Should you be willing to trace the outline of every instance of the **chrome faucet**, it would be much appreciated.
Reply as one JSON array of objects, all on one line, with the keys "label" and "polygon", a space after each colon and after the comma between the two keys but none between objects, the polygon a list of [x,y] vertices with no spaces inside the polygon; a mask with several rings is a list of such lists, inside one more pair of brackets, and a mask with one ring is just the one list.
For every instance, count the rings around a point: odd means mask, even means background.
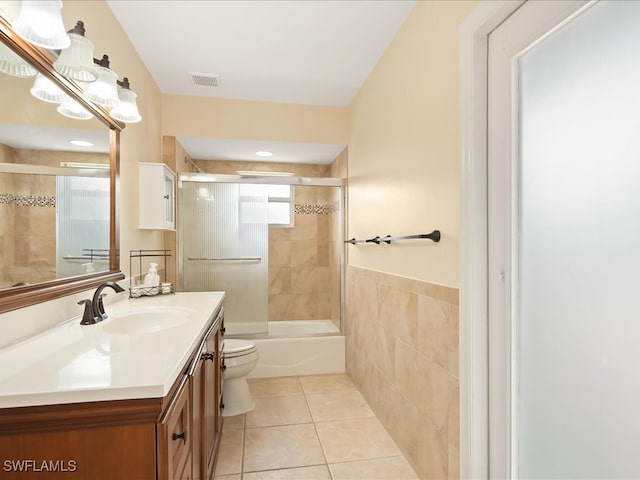
[{"label": "chrome faucet", "polygon": [[78,302],[78,305],[84,305],[84,311],[81,325],[90,325],[95,324],[107,318],[107,314],[104,309],[103,298],[104,294],[102,292],[106,287],[110,287],[117,293],[124,292],[124,289],[114,282],[106,282],[97,287],[92,299],[92,300],[85,299]]}]

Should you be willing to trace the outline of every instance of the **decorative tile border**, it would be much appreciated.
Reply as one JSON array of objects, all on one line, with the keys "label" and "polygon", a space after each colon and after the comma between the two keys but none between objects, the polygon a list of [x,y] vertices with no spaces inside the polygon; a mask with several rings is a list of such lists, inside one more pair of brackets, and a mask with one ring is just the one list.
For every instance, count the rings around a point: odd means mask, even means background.
[{"label": "decorative tile border", "polygon": [[40,207],[55,208],[56,204],[56,200],[55,196],[29,195],[19,195],[4,193],[0,193],[0,204],[24,207]]},{"label": "decorative tile border", "polygon": [[336,213],[337,209],[334,205],[308,204],[294,204],[294,210],[295,214],[303,214],[322,215]]}]

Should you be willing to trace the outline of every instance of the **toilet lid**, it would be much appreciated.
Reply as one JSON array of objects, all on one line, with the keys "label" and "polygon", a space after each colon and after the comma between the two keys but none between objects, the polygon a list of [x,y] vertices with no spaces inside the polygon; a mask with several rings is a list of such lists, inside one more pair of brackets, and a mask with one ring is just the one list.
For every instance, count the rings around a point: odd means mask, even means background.
[{"label": "toilet lid", "polygon": [[245,355],[255,350],[256,348],[255,344],[251,341],[238,339],[225,339],[223,351],[225,356],[229,357],[241,355]]}]

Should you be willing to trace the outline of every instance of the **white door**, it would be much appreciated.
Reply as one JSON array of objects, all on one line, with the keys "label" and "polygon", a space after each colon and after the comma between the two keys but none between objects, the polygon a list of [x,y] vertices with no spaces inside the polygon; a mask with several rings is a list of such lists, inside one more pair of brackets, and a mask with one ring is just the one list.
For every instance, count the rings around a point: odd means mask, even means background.
[{"label": "white door", "polygon": [[489,436],[489,466],[491,478],[640,478],[640,208],[640,1],[604,1],[590,5],[580,1],[529,1],[506,20],[489,36],[488,197]]}]

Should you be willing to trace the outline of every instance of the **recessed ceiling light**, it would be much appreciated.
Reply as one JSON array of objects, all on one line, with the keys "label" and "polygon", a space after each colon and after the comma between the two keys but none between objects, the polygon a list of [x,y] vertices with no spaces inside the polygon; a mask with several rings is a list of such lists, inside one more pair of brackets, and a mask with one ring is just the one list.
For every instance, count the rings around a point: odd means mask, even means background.
[{"label": "recessed ceiling light", "polygon": [[258,156],[265,157],[269,157],[273,156],[273,153],[269,151],[257,151],[256,154]]},{"label": "recessed ceiling light", "polygon": [[69,140],[69,143],[76,146],[89,147],[95,145],[92,143],[87,141],[81,140]]}]

